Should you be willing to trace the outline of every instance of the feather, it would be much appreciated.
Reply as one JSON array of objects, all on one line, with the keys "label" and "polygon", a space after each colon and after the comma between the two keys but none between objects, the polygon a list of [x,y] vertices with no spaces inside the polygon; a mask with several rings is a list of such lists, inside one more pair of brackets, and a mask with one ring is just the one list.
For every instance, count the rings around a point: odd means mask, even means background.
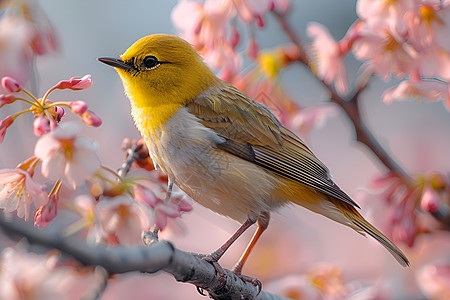
[{"label": "feather", "polygon": [[334,183],[327,168],[308,148],[301,140],[281,124],[268,108],[257,102],[227,83],[223,82],[220,88],[212,88],[194,99],[187,106],[189,112],[202,120],[202,124],[211,129],[223,138],[224,142],[217,144],[218,148],[252,163],[281,176],[308,186],[356,207],[360,208],[353,200]]}]

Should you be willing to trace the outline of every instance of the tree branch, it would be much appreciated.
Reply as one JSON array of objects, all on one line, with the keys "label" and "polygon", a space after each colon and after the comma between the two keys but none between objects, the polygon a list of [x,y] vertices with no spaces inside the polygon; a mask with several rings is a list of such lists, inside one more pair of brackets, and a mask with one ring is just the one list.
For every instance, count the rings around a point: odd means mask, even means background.
[{"label": "tree branch", "polygon": [[[340,106],[352,123],[356,136],[356,140],[368,147],[371,151],[386,168],[392,173],[401,179],[407,184],[411,184],[412,180],[407,174],[391,157],[382,147],[367,128],[362,120],[360,111],[358,106],[360,93],[365,89],[366,83],[363,84],[354,92],[352,97],[348,101],[339,96],[331,86],[315,76],[330,93],[330,101]],[[273,13],[277,18],[281,26],[296,47],[298,48],[299,54],[297,61],[305,65],[309,68],[309,61],[300,41],[296,34],[286,20],[285,16],[274,11]]]},{"label": "tree branch", "polygon": [[[190,283],[208,292],[210,297],[214,299],[255,299],[264,300],[287,299],[262,291],[258,294],[257,288],[251,284],[242,280],[229,270],[223,268],[223,274],[216,272],[214,266],[200,258],[197,255],[179,250],[168,241],[154,242],[147,246],[138,246],[128,247],[118,246],[113,248],[100,245],[94,247],[83,241],[73,238],[64,237],[56,231],[39,230],[25,223],[8,221],[3,214],[0,214],[0,226],[5,232],[27,238],[30,243],[35,243],[53,249],[57,249],[73,258],[85,266],[102,266],[98,270],[100,282],[105,276],[105,270],[109,275],[138,271],[146,273],[154,273],[162,271],[172,274],[177,281]],[[98,296],[101,291],[96,290],[91,293]]]}]

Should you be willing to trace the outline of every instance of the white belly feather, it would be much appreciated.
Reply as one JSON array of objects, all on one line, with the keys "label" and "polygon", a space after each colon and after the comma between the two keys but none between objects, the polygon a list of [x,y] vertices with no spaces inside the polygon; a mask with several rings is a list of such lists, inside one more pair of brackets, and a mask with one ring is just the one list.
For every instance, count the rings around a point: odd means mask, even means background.
[{"label": "white belly feather", "polygon": [[216,148],[216,144],[223,142],[223,138],[210,129],[202,125],[199,119],[191,114],[183,107],[165,124],[164,131],[158,131],[146,139],[152,158],[169,177],[172,181],[196,201],[206,207],[218,213],[242,222],[250,215],[258,216],[262,211],[269,211],[275,208],[279,202],[270,198],[275,186],[281,183],[270,173],[255,165]]}]

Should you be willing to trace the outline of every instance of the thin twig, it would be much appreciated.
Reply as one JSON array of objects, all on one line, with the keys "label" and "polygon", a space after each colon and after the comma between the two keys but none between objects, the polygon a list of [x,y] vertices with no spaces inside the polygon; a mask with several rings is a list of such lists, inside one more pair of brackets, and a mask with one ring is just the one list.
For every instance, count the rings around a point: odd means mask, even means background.
[{"label": "thin twig", "polygon": [[127,151],[127,157],[125,161],[118,170],[117,174],[118,173],[121,177],[124,177],[129,171],[132,165],[139,157],[138,151],[143,147],[141,146],[143,145],[139,144],[137,146],[129,148],[125,151]]}]

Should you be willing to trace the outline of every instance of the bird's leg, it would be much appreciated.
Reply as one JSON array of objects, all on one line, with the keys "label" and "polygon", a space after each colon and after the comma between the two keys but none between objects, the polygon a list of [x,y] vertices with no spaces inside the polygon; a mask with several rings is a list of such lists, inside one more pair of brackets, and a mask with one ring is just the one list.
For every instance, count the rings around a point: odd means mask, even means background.
[{"label": "bird's leg", "polygon": [[250,253],[262,234],[267,228],[269,224],[270,218],[270,214],[267,212],[263,212],[258,218],[258,227],[255,233],[243,254],[238,262],[233,269],[233,272],[237,275],[243,280],[251,283],[256,286],[261,290],[261,283],[258,279],[247,276],[242,274],[242,269],[245,263],[248,258]]},{"label": "bird's leg", "polygon": [[218,249],[210,254],[201,256],[202,258],[203,259],[209,262],[217,262],[223,255],[232,244],[251,226],[255,223],[257,219],[254,217],[249,216],[248,218],[234,234]]},{"label": "bird's leg", "polygon": [[226,281],[223,269],[218,263],[218,261],[232,244],[251,226],[256,222],[257,218],[249,216],[248,218],[234,234],[218,249],[210,254],[205,255],[197,254],[200,258],[212,264],[219,275],[219,280],[224,285]]}]

